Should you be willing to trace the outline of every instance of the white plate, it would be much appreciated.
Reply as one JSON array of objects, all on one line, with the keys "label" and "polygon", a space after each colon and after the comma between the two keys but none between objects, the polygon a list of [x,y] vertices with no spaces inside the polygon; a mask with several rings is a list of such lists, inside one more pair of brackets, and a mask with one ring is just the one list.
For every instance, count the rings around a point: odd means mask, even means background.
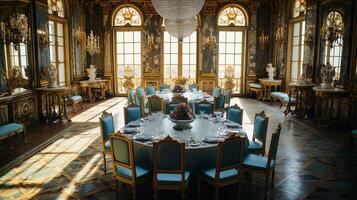
[{"label": "white plate", "polygon": [[227,127],[235,128],[240,127],[242,126],[238,123],[232,122],[230,121],[225,123]]},{"label": "white plate", "polygon": [[133,121],[129,123],[126,125],[129,127],[140,127],[140,121]]},{"label": "white plate", "polygon": [[135,127],[125,127],[123,130],[124,133],[134,133],[139,132],[139,129]]},{"label": "white plate", "polygon": [[217,136],[209,136],[205,137],[201,140],[207,143],[218,143],[219,139],[219,137]]},{"label": "white plate", "polygon": [[195,142],[193,143],[188,144],[192,147],[196,147],[200,146],[200,144]]},{"label": "white plate", "polygon": [[144,134],[138,134],[134,136],[133,139],[140,141],[146,141],[151,140],[152,137],[150,135]]}]

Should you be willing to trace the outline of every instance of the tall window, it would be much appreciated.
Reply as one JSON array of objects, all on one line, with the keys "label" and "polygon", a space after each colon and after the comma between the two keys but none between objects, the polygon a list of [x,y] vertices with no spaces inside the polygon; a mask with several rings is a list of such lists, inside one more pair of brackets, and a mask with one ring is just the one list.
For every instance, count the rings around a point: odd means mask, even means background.
[{"label": "tall window", "polygon": [[[243,67],[245,64],[245,36],[248,22],[246,13],[241,7],[232,5],[233,6],[224,7],[219,13],[218,19],[219,33],[219,39],[218,76],[218,86],[228,89],[232,89],[233,93],[240,94],[242,89]],[[232,88],[226,88],[226,85],[235,86]]]},{"label": "tall window", "polygon": [[28,49],[26,44],[20,43],[20,44],[17,50],[11,42],[7,47],[7,53],[6,51],[7,57],[7,61],[9,69],[12,67],[17,66],[21,68],[22,77],[26,79],[28,78],[25,70],[26,70],[29,64],[28,61]]},{"label": "tall window", "polygon": [[291,42],[292,40],[291,57],[291,63],[290,61],[291,72],[290,70],[291,81],[297,81],[300,76],[301,76],[302,72],[303,61],[304,55],[304,40],[305,26],[305,22],[304,20],[300,20],[292,23],[292,37]]},{"label": "tall window", "polygon": [[127,88],[133,88],[137,87],[141,85],[141,45],[142,37],[141,32],[142,20],[142,16],[138,9],[130,5],[127,5],[123,7],[119,7],[118,11],[115,12],[113,22],[115,30],[114,38],[115,42],[115,47],[116,81],[116,92],[120,94],[126,93]]},{"label": "tall window", "polygon": [[164,31],[163,37],[164,37],[163,49],[164,59],[163,57],[164,69],[164,82],[168,84],[173,84],[177,78],[184,78],[188,79],[192,82],[196,82],[197,58],[197,32],[195,31],[189,36],[183,38],[181,43],[176,37],[171,36],[168,32]]},{"label": "tall window", "polygon": [[[328,48],[327,42],[325,45],[324,57],[324,61],[325,63],[329,62],[334,68],[335,66],[335,75],[334,80],[340,80],[341,64],[342,59],[343,39],[344,38],[340,37],[332,44],[332,48]],[[335,24],[339,24],[339,26],[335,26],[341,31],[342,31],[343,24],[343,20],[342,16],[339,12],[335,11],[333,11],[328,14],[327,18],[326,25],[329,26],[333,23]]]},{"label": "tall window", "polygon": [[66,58],[67,56],[65,51],[66,47],[65,41],[67,40],[66,33],[66,28],[67,22],[65,18],[64,5],[62,0],[52,1],[53,0],[48,0],[48,5],[49,9],[48,11],[49,15],[49,19],[48,30],[50,46],[49,47],[50,59],[50,63],[56,67],[57,71],[57,84],[62,86],[66,85],[66,71],[69,70],[67,65]]}]

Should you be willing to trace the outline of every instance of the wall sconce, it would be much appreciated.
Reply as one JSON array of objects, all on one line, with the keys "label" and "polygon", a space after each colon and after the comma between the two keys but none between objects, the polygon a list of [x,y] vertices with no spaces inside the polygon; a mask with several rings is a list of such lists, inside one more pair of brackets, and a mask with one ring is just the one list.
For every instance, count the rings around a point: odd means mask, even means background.
[{"label": "wall sconce", "polygon": [[31,37],[30,32],[31,34],[31,30],[28,25],[27,16],[26,18],[25,14],[21,14],[17,12],[17,13],[10,17],[9,21],[5,23],[6,22],[1,22],[0,31],[0,35],[3,41],[7,44],[13,43],[15,50],[18,50],[18,48],[21,42],[22,43],[27,44]]},{"label": "wall sconce", "polygon": [[311,26],[307,27],[307,28],[305,32],[305,36],[303,37],[305,37],[304,44],[311,49],[313,46],[313,32],[314,28]]},{"label": "wall sconce", "polygon": [[213,36],[213,32],[214,31],[210,30],[210,34],[207,38],[206,36],[206,44],[208,47],[208,48],[212,49],[214,46],[216,42],[216,38]]},{"label": "wall sconce", "polygon": [[75,38],[76,38],[78,42],[78,46],[80,46],[81,54],[81,59],[83,65],[85,63],[86,47],[86,34],[83,30],[82,32],[80,25],[79,27],[75,33]]},{"label": "wall sconce", "polygon": [[264,29],[259,36],[258,41],[259,39],[259,45],[261,49],[265,49],[267,47],[269,40],[269,36],[265,34],[265,33]]},{"label": "wall sconce", "polygon": [[57,14],[59,10],[59,8],[57,4],[57,0],[51,0],[50,3],[49,8],[53,13],[54,15],[58,15]]},{"label": "wall sconce", "polygon": [[152,33],[150,34],[149,32],[147,35],[147,47],[151,50],[154,46],[154,37]]},{"label": "wall sconce", "polygon": [[48,33],[48,29],[47,24],[46,24],[44,29],[38,29],[37,32],[39,36],[39,42],[40,50],[42,51],[47,48],[48,48],[50,43],[49,40]]},{"label": "wall sconce", "polygon": [[283,29],[282,27],[278,27],[276,32],[275,35],[275,40],[278,46],[279,45],[282,43],[283,39]]}]

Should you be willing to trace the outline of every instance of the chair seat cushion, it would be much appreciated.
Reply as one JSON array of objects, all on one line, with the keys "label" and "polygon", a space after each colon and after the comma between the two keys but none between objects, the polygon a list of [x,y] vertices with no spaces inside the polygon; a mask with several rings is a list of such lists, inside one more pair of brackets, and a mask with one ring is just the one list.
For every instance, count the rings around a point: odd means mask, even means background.
[{"label": "chair seat cushion", "polygon": [[[130,169],[122,167],[118,167],[116,170],[116,172],[117,174],[126,178],[132,178],[132,173]],[[146,175],[150,173],[150,171],[142,167],[138,166],[135,167],[136,178],[139,178]]]},{"label": "chair seat cushion", "polygon": [[247,148],[248,152],[250,150],[261,150],[262,149],[262,145],[252,140],[251,142],[249,139],[249,144]]},{"label": "chair seat cushion", "polygon": [[0,125],[0,137],[3,137],[15,132],[19,132],[23,131],[24,127],[23,125],[16,123],[7,123],[9,124]]},{"label": "chair seat cushion", "polygon": [[[268,160],[268,158],[261,156],[260,156],[253,154],[246,154],[244,158],[243,163],[244,167],[260,169],[266,169]],[[269,167],[273,167],[275,163],[275,161],[271,161],[271,166]]]},{"label": "chair seat cushion", "polygon": [[71,95],[70,100],[75,101],[81,101],[82,99],[82,97],[78,95],[74,95],[76,96],[72,96]]},{"label": "chair seat cushion", "polygon": [[287,95],[289,94],[287,94],[283,92],[271,92],[271,96],[277,98],[282,99],[290,97]]},{"label": "chair seat cushion", "polygon": [[[283,99],[283,102],[288,103],[289,103],[289,97],[287,97]],[[291,97],[291,103],[293,103],[293,105],[296,101],[296,99]]]},{"label": "chair seat cushion", "polygon": [[108,140],[104,145],[106,151],[110,151],[110,143]]},{"label": "chair seat cushion", "polygon": [[[229,169],[220,172],[219,177],[221,181],[231,180],[238,177],[239,173],[240,172],[236,169]],[[211,168],[213,169],[210,169],[203,171],[203,175],[204,175],[208,178],[213,179],[215,178],[216,168]]]},{"label": "chair seat cushion", "polygon": [[258,89],[262,89],[262,85],[258,83],[249,83],[249,87],[250,87]]},{"label": "chair seat cushion", "polygon": [[[159,184],[170,185],[180,184],[181,180],[182,180],[182,176],[181,174],[165,173],[158,173],[157,175],[157,179]],[[185,181],[187,184],[191,173],[189,171],[185,171]]]}]

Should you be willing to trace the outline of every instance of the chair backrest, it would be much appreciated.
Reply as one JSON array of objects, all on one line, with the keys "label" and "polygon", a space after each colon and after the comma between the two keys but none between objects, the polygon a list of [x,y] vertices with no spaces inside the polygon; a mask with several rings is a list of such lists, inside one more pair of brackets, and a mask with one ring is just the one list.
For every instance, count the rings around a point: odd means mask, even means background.
[{"label": "chair backrest", "polygon": [[135,91],[133,89],[129,89],[128,92],[128,99],[130,104],[131,104],[135,103]]},{"label": "chair backrest", "polygon": [[179,103],[184,103],[188,104],[188,99],[185,97],[181,95],[177,95],[173,97],[172,98],[172,102],[174,103],[181,104]]},{"label": "chair backrest", "polygon": [[99,117],[99,121],[101,132],[101,136],[103,148],[104,148],[104,144],[107,140],[108,141],[110,135],[114,133],[114,126],[113,117],[111,113],[108,113],[104,111],[100,118]]},{"label": "chair backrest", "polygon": [[213,105],[205,99],[201,101],[202,102],[197,103],[196,108],[196,114],[200,114],[200,110],[204,111],[206,115],[207,114],[212,114],[213,112]]},{"label": "chair backrest", "polygon": [[227,119],[234,122],[239,123],[241,125],[242,125],[243,117],[243,111],[245,111],[241,108],[236,104],[228,108],[227,113]]},{"label": "chair backrest", "polygon": [[268,157],[267,168],[270,168],[271,164],[270,165],[271,161],[275,161],[276,159],[277,152],[278,146],[281,130],[281,124],[279,124],[277,130],[272,135],[269,151]]},{"label": "chair backrest", "polygon": [[220,93],[221,95],[221,88],[220,87],[216,87],[214,88],[212,93],[214,97],[217,97]]},{"label": "chair backrest", "polygon": [[138,96],[144,97],[145,96],[145,92],[143,88],[142,87],[138,87],[136,90],[136,93],[140,95]]},{"label": "chair backrest", "polygon": [[124,112],[125,124],[127,124],[131,122],[131,121],[135,121],[140,119],[143,115],[141,107],[136,105],[137,104],[130,104],[129,106],[125,107],[124,108]]},{"label": "chair backrest", "polygon": [[232,90],[227,90],[226,88],[223,92],[223,94],[225,97],[225,103],[229,105],[228,106],[230,105],[230,101],[232,97]]},{"label": "chair backrest", "polygon": [[148,85],[146,88],[146,95],[154,95],[155,93],[155,87],[151,85]]},{"label": "chair backrest", "polygon": [[254,120],[253,138],[254,140],[257,139],[261,142],[263,143],[263,147],[265,147],[265,144],[267,132],[268,127],[269,117],[267,117],[264,111],[261,112],[256,114]]},{"label": "chair backrest", "polygon": [[161,84],[159,87],[160,91],[162,92],[166,89],[170,89],[170,86],[166,84]]},{"label": "chair backrest", "polygon": [[141,107],[142,113],[144,114],[145,101],[143,96],[138,95],[140,94],[135,94],[135,103],[136,105]]},{"label": "chair backrest", "polygon": [[189,90],[192,92],[197,92],[198,90],[198,85],[194,83],[189,85]]},{"label": "chair backrest", "polygon": [[148,103],[149,111],[150,113],[157,112],[163,112],[163,99],[161,97],[154,95],[149,97],[148,98]]},{"label": "chair backrest", "polygon": [[110,136],[111,153],[113,166],[113,171],[114,175],[119,176],[117,175],[121,176],[117,173],[117,168],[124,168],[131,171],[131,177],[122,177],[126,179],[130,179],[134,182],[135,182],[136,172],[135,167],[134,156],[133,141],[119,132],[118,132]]},{"label": "chair backrest", "polygon": [[214,97],[214,109],[223,109],[225,106],[225,96],[222,94],[217,95],[219,96]]},{"label": "chair backrest", "polygon": [[157,184],[157,173],[168,173],[181,174],[182,178],[183,185],[185,181],[185,175],[184,177],[185,169],[185,144],[179,142],[175,140],[169,136],[157,142],[153,142],[153,170],[154,184]]},{"label": "chair backrest", "polygon": [[166,114],[169,114],[177,108],[178,105],[179,107],[179,104],[175,103],[171,103],[173,102],[166,104]]},{"label": "chair backrest", "polygon": [[240,137],[239,135],[235,133],[231,133],[229,137],[222,141],[218,143],[218,148],[216,166],[216,171],[215,178],[219,180],[219,175],[221,171],[232,169],[237,169],[241,171],[239,172],[242,172],[242,168],[244,155],[245,145],[245,139],[244,137]]}]

